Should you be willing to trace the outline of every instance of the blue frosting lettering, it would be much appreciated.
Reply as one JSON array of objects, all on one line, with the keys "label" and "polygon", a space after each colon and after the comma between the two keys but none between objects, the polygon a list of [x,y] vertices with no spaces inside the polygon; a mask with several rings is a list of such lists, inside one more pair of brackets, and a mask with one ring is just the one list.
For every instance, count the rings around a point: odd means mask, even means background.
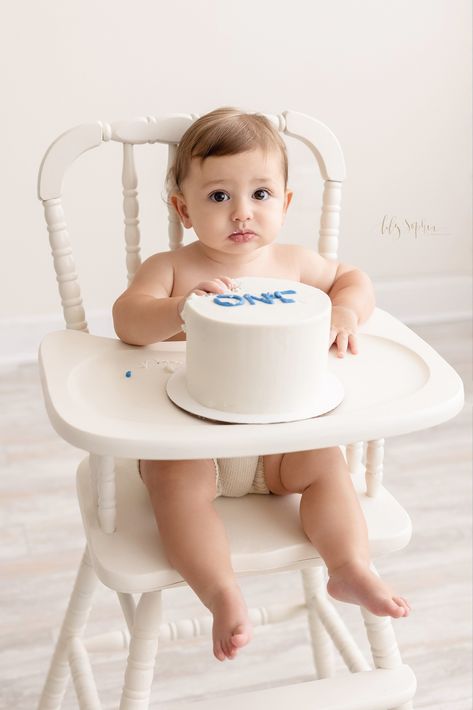
[{"label": "blue frosting lettering", "polygon": [[249,305],[255,305],[256,300],[257,301],[268,304],[272,304],[274,301],[274,296],[269,293],[261,293],[260,297],[248,293],[244,294],[244,298],[251,304]]},{"label": "blue frosting lettering", "polygon": [[252,306],[259,302],[271,305],[277,299],[282,303],[295,303],[295,299],[285,298],[285,295],[292,295],[298,292],[294,290],[285,290],[283,291],[276,291],[273,293],[262,293],[258,296],[252,294],[246,293],[242,296],[237,294],[219,294],[213,298],[213,302],[220,306],[229,307],[245,305],[246,302]]},{"label": "blue frosting lettering", "polygon": [[[239,306],[244,305],[245,302],[243,297],[237,294],[219,294],[213,299],[216,304],[222,306],[228,307]],[[223,300],[220,299],[230,299],[234,301],[234,302]]]},{"label": "blue frosting lettering", "polygon": [[296,294],[296,290],[287,290],[283,291],[275,291],[274,296],[274,297],[279,299],[284,303],[294,303],[295,301],[294,299],[290,299],[284,298],[283,294]]}]

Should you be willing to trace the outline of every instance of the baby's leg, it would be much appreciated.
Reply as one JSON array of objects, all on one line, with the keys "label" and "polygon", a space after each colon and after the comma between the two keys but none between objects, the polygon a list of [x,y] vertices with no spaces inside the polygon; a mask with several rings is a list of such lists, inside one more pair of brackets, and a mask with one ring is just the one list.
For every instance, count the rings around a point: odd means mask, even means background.
[{"label": "baby's leg", "polygon": [[301,518],[304,531],[326,563],[329,573],[328,592],[336,599],[361,605],[373,613],[382,616],[388,615],[394,617],[407,616],[410,608],[407,602],[401,597],[393,595],[389,588],[371,569],[366,523],[347,466],[339,447],[264,457],[265,478],[269,489],[274,493],[282,495],[294,492],[302,493],[300,508]]},{"label": "baby's leg", "polygon": [[235,656],[238,649],[249,642],[252,632],[246,606],[231,566],[230,555],[224,526],[213,505],[216,492],[216,480],[215,467],[212,460],[195,460],[191,461],[140,461],[140,472],[149,492],[161,538],[169,561],[194,590],[203,603],[213,613],[213,629],[214,655],[221,661]]}]

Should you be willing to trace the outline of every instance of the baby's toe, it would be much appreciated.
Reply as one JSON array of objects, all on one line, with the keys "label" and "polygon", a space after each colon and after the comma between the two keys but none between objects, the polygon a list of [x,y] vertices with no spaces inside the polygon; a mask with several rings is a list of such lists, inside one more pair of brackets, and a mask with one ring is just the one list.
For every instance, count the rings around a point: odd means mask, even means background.
[{"label": "baby's toe", "polygon": [[226,656],[222,647],[221,641],[217,641],[214,645],[214,656],[220,661],[224,661]]},{"label": "baby's toe", "polygon": [[393,605],[395,606],[391,607],[391,611],[390,615],[394,618],[400,618],[406,615],[405,610],[403,607],[397,605]]},{"label": "baby's toe", "polygon": [[232,645],[236,648],[239,648],[243,646],[248,643],[249,639],[249,635],[244,629],[244,627],[240,626],[235,629],[235,633],[232,634],[231,641]]},{"label": "baby's toe", "polygon": [[407,600],[403,597],[399,597],[405,605],[409,611],[411,610],[411,606]]},{"label": "baby's toe", "polygon": [[402,616],[408,616],[410,611],[410,606],[406,600],[402,597],[393,597],[393,599],[398,606],[403,612]]},{"label": "baby's toe", "polygon": [[230,637],[230,639],[222,641],[222,647],[226,658],[230,659],[235,655],[236,651],[233,646]]},{"label": "baby's toe", "polygon": [[372,607],[368,607],[375,615],[382,616],[389,616],[393,618],[398,618],[404,615],[405,609],[393,600],[394,598],[381,597],[373,601]]}]

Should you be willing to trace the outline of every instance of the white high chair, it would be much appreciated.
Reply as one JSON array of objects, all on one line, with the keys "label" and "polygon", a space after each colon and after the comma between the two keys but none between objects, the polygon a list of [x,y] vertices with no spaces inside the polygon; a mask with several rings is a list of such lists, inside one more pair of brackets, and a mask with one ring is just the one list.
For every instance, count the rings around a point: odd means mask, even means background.
[{"label": "white high chair", "polygon": [[[57,433],[73,445],[90,452],[78,468],[77,487],[87,544],[40,701],[39,710],[58,710],[71,675],[81,709],[97,710],[101,707],[87,650],[130,645],[120,710],[141,710],[148,707],[159,639],[191,637],[210,630],[210,619],[166,623],[161,616],[161,591],[185,583],[164,557],[147,492],[137,474],[133,459],[235,457],[343,445],[369,529],[372,557],[401,549],[409,542],[411,527],[408,515],[382,485],[384,438],[427,428],[453,417],[463,406],[463,388],[459,376],[433,349],[397,320],[378,308],[360,331],[361,354],[355,358],[330,358],[330,367],[344,383],[345,399],[337,409],[322,417],[282,424],[221,426],[189,415],[172,404],[164,392],[172,363],[185,360],[185,343],[169,342],[141,348],[89,334],[61,203],[62,181],[67,167],[83,153],[110,140],[124,145],[123,181],[126,258],[129,280],[140,264],[137,186],[133,145],[159,142],[169,145],[169,162],[173,162],[176,145],[196,115],[176,115],[78,126],[59,137],[47,151],[39,173],[39,197],[43,202],[67,330],[47,334],[40,347],[40,368],[46,408]],[[256,691],[188,705],[193,708],[256,708],[311,710],[408,710],[417,686],[411,669],[402,663],[390,619],[377,617],[361,609],[372,654],[370,663],[364,658],[326,594],[323,563],[301,530],[298,511],[299,495],[284,497],[250,495],[239,499],[219,498],[215,504],[223,518],[230,541],[234,568],[238,575],[301,570],[316,674],[311,682]],[[284,135],[302,140],[315,155],[324,181],[319,250],[327,258],[337,257],[341,191],[346,169],[338,140],[323,124],[307,116],[290,111],[270,118]],[[118,594],[128,630],[87,640],[83,634],[98,580]],[[287,622],[302,609],[273,607],[250,611],[252,623]],[[182,239],[182,229],[173,211],[169,216],[170,247],[178,249]],[[336,646],[351,673],[334,677],[332,649]],[[129,369],[134,377],[123,377]]]}]

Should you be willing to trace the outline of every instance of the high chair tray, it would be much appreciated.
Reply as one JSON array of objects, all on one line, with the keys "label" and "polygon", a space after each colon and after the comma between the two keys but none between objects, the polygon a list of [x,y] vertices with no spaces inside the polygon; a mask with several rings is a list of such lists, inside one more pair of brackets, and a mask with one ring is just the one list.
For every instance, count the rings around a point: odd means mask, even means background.
[{"label": "high chair tray", "polygon": [[116,339],[94,336],[80,331],[66,330],[50,333],[42,340],[39,356],[41,379],[49,416],[58,434],[71,444],[94,453],[132,458],[160,458],[165,459],[245,456],[319,448],[362,440],[369,440],[399,435],[434,426],[456,415],[463,406],[463,386],[459,375],[432,348],[402,323],[378,308],[359,331],[359,355],[348,354],[339,359],[331,350],[328,369],[342,381],[345,393],[342,404],[324,416],[294,422],[273,424],[222,424],[198,418],[180,409],[168,399],[165,385],[176,364],[185,361],[185,342],[168,342],[146,347],[129,346]]}]

